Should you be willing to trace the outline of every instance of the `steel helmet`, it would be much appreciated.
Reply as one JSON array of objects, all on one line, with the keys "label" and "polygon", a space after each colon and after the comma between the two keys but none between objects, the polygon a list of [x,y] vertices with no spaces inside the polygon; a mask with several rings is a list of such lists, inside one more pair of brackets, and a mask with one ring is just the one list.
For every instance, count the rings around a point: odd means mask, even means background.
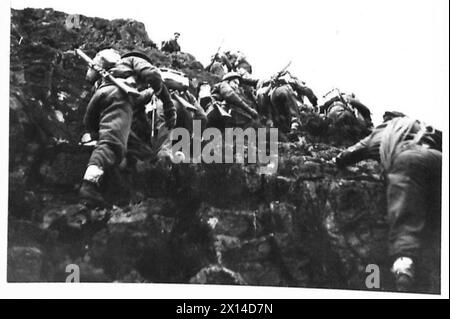
[{"label": "steel helmet", "polygon": [[130,57],[132,56],[141,58],[145,60],[151,64],[153,64],[151,59],[144,53],[139,51],[132,51],[123,55],[122,58]]},{"label": "steel helmet", "polygon": [[224,81],[234,80],[232,79],[237,79],[241,80],[242,78],[240,74],[236,72],[230,72],[226,74],[225,74],[222,79],[222,83]]}]

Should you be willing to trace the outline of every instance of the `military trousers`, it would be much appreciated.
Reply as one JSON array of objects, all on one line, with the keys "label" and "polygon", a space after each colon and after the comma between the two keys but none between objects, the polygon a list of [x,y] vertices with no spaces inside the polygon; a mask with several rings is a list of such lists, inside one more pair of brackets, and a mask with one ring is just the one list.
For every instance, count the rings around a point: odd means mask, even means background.
[{"label": "military trousers", "polygon": [[299,118],[299,109],[298,102],[292,89],[289,85],[284,85],[279,87],[275,88],[271,96],[271,103],[273,106],[273,112],[275,125],[285,132],[289,131],[292,121]]},{"label": "military trousers", "polygon": [[98,89],[94,94],[86,112],[85,123],[90,131],[98,129],[98,142],[94,150],[91,155],[88,165],[95,165],[107,169],[114,165],[119,164],[125,156],[127,151],[127,145],[131,129],[133,117],[133,106],[127,95],[114,85],[107,85]]},{"label": "military trousers", "polygon": [[418,259],[424,244],[440,246],[441,194],[442,152],[417,145],[400,152],[395,158],[392,166],[387,175],[387,196],[389,232],[389,253],[393,259],[402,256]]}]

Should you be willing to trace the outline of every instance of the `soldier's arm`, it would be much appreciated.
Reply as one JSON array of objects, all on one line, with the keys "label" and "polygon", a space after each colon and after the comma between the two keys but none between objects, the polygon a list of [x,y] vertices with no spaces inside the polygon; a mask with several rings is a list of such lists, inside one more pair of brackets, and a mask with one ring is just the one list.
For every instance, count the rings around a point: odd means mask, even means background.
[{"label": "soldier's arm", "polygon": [[142,91],[141,91],[139,96],[136,100],[136,105],[145,105],[149,103],[154,93],[154,91],[152,88],[148,88]]},{"label": "soldier's arm", "polygon": [[200,105],[195,97],[188,91],[186,91],[186,94],[190,103],[196,108],[196,110],[195,112],[198,118],[198,119],[205,120],[207,119],[207,117],[206,113]]},{"label": "soldier's arm", "polygon": [[367,138],[363,140],[348,148],[339,154],[335,159],[336,165],[341,168],[358,162],[369,158],[369,154],[367,146]]},{"label": "soldier's arm", "polygon": [[359,101],[359,100],[351,98],[348,98],[350,104],[358,110],[364,118],[370,119],[371,115],[370,109]]},{"label": "soldier's arm", "polygon": [[260,83],[260,80],[256,78],[249,73],[245,72],[240,72],[240,70],[239,68],[238,72],[241,76],[241,83],[247,85],[257,88],[259,83]]},{"label": "soldier's arm", "polygon": [[154,91],[156,96],[162,101],[163,105],[165,122],[166,122],[166,126],[170,129],[175,126],[176,118],[176,109],[172,100],[169,92],[163,81],[160,73],[158,69],[143,59],[138,58],[136,59],[132,59],[132,67],[137,76],[142,79],[145,83],[149,84]]},{"label": "soldier's arm", "polygon": [[129,61],[131,67],[137,76],[152,87],[157,94],[161,89],[163,82],[161,75],[158,69],[148,62],[141,58],[137,58],[131,57]]},{"label": "soldier's arm", "polygon": [[313,106],[317,106],[318,97],[317,99],[317,97],[310,88],[295,81],[290,83],[294,90],[300,95],[306,96]]},{"label": "soldier's arm", "polygon": [[163,102],[164,117],[166,124],[166,126],[170,129],[174,127],[175,126],[177,114],[176,113],[176,109],[172,100],[169,92],[167,88],[163,83],[160,92],[155,95]]},{"label": "soldier's arm", "polygon": [[383,132],[386,127],[386,123],[383,123],[375,128],[370,135],[363,139],[359,142],[340,153],[335,159],[336,163],[339,167],[342,167],[356,163],[363,160],[369,159],[380,160],[380,148],[381,140]]},{"label": "soldier's arm", "polygon": [[167,88],[164,84],[160,73],[158,69],[146,61],[138,58],[139,59],[133,59],[133,69],[139,77],[149,84],[154,91],[156,96],[163,102],[163,107],[166,115],[177,113],[176,112],[174,105]]},{"label": "soldier's arm", "polygon": [[322,113],[326,113],[327,112],[329,108],[334,102],[339,101],[339,98],[338,97],[334,97],[330,99],[323,104],[320,108],[320,109]]},{"label": "soldier's arm", "polygon": [[313,106],[317,106],[318,99],[316,95],[313,93],[312,89],[311,89],[307,87],[303,87],[305,88],[305,92],[304,94],[309,100]]}]

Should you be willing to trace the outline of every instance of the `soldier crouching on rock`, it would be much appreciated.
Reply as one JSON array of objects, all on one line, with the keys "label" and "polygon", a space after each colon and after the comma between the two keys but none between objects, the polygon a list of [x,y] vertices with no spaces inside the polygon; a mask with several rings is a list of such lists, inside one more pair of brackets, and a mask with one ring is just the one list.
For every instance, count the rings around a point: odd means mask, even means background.
[{"label": "soldier crouching on rock", "polygon": [[[237,72],[229,72],[223,77],[221,82],[217,83],[211,91],[213,100],[224,102],[230,113],[231,117],[231,121],[227,124],[232,127],[238,127],[245,128],[257,125],[259,118],[258,112],[250,106],[251,103],[247,100],[240,88],[240,83],[242,78]],[[210,121],[209,117],[207,121]]]},{"label": "soldier crouching on rock", "polygon": [[[300,114],[303,112],[311,113],[316,111],[317,102],[317,98],[311,89],[288,71],[283,70],[270,79],[264,80],[258,80],[255,85],[256,89],[256,96],[259,114],[264,118],[267,126],[274,126],[280,129],[284,133],[294,133],[300,128]],[[304,104],[306,96],[312,106]],[[250,81],[247,77],[246,81]]]},{"label": "soldier crouching on rock", "polygon": [[334,92],[338,94],[330,98],[322,105],[319,108],[321,113],[325,114],[334,124],[344,123],[355,124],[357,123],[362,126],[370,130],[373,126],[370,109],[356,98],[354,93],[349,94],[341,93],[336,87],[327,94]]},{"label": "soldier crouching on rock", "polygon": [[[84,123],[90,135],[98,135],[98,142],[90,158],[80,190],[80,196],[84,204],[95,207],[103,207],[108,206],[100,192],[99,187],[105,171],[120,163],[127,153],[127,145],[132,125],[134,109],[144,97],[130,97],[114,84],[106,80],[102,80],[90,101],[87,107],[84,119]],[[159,70],[150,63],[150,59],[144,54],[137,52],[132,52],[124,55],[109,71],[113,77],[140,91],[148,92],[147,87],[151,87],[155,94],[163,103],[165,123],[170,130],[174,127],[176,120],[176,111],[167,89],[163,82]]]},{"label": "soldier crouching on rock", "polygon": [[[389,228],[389,254],[393,262],[392,271],[395,277],[397,291],[413,291],[417,282],[415,271],[417,262],[424,262],[420,258],[424,244],[431,244],[431,248],[439,247],[440,222],[441,210],[442,133],[416,120],[405,117],[388,118],[387,121],[373,129],[372,133],[358,143],[339,154],[335,160],[339,168],[367,159],[374,159],[380,161],[387,181],[387,208]],[[439,261],[434,266],[439,269]]]}]

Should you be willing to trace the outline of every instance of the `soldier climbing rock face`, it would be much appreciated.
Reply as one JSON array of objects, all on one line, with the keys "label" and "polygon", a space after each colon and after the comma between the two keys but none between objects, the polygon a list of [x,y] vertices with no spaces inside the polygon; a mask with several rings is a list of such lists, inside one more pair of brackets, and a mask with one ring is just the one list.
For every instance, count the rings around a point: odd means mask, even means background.
[{"label": "soldier climbing rock face", "polygon": [[[261,112],[266,119],[266,122],[277,127],[283,132],[287,133],[296,131],[300,125],[300,113],[304,111],[314,112],[317,105],[317,98],[311,89],[302,82],[288,72],[284,71],[268,80],[262,80],[258,81],[256,95]],[[303,102],[306,96],[312,105],[312,107]]]},{"label": "soldier climbing rock face", "polygon": [[368,129],[372,128],[373,126],[370,109],[356,98],[355,93],[347,94],[341,92],[335,88],[326,94],[324,97],[331,93],[336,93],[335,95],[328,98],[324,104],[320,106],[320,111],[335,124],[357,124]]},{"label": "soldier climbing rock face", "polygon": [[[105,171],[111,168],[115,165],[119,165],[127,153],[127,146],[132,126],[133,114],[137,107],[148,95],[145,90],[139,97],[129,96],[113,83],[103,79],[87,106],[84,122],[87,132],[98,136],[98,142],[90,158],[80,190],[80,196],[85,203],[90,206],[107,206],[99,190]],[[155,94],[163,102],[165,124],[171,130],[176,122],[176,111],[167,89],[163,82],[159,70],[151,64],[146,56],[138,52],[130,52],[122,57],[109,72],[118,80],[138,89],[151,88]]]},{"label": "soldier climbing rock face", "polygon": [[[442,157],[441,149],[442,133],[418,121],[400,115],[376,127],[370,135],[341,153],[334,161],[340,168],[366,159],[374,159],[380,161],[387,183],[387,210],[389,227],[389,254],[393,261],[392,269],[398,291],[414,291],[416,276],[416,265],[420,264],[422,249],[425,243],[431,243],[431,247],[440,247],[441,187]],[[439,267],[439,256],[435,257],[434,266]]]},{"label": "soldier climbing rock face", "polygon": [[217,83],[212,90],[212,97],[215,101],[224,102],[231,116],[231,120],[228,124],[234,127],[246,127],[254,125],[259,116],[256,110],[250,106],[250,102],[246,100],[246,98],[240,90],[240,84],[241,76],[235,72],[229,72],[223,77],[221,82]]}]

